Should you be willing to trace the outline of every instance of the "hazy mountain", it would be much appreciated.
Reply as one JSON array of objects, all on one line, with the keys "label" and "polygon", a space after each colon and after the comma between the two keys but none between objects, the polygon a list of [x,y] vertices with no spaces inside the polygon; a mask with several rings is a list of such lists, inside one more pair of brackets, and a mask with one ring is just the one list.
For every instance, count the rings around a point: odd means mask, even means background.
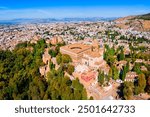
[{"label": "hazy mountain", "polygon": [[40,19],[21,19],[7,20],[0,20],[0,24],[15,24],[30,23],[44,23],[59,22],[72,22],[87,21],[94,21],[92,22],[97,21],[109,21],[117,19],[114,17],[107,18],[99,17],[94,17],[90,18],[86,17],[88,18],[66,18],[58,19],[54,18]]}]

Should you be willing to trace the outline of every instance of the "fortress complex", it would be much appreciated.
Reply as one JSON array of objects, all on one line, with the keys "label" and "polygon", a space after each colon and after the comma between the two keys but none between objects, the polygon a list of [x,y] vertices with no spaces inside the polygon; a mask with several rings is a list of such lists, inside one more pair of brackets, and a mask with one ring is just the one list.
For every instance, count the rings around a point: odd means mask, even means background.
[{"label": "fortress complex", "polygon": [[93,40],[92,44],[90,45],[79,43],[72,44],[64,46],[60,48],[60,52],[63,54],[67,54],[68,55],[72,58],[73,62],[79,64],[88,66],[90,69],[90,67],[98,69],[103,63],[103,53],[104,49],[99,47],[99,44],[97,40]]},{"label": "fortress complex", "polygon": [[64,54],[70,55],[71,59],[72,57],[73,62],[80,62],[82,57],[84,56],[82,55],[86,52],[91,50],[91,46],[83,44],[77,43],[73,44],[72,44],[65,46],[61,47],[60,50],[61,53]]}]

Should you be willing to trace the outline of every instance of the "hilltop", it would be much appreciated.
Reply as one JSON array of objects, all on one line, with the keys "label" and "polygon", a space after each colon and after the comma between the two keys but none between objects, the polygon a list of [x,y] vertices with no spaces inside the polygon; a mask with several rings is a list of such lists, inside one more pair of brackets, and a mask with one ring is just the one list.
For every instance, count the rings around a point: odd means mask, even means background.
[{"label": "hilltop", "polygon": [[124,29],[130,29],[138,31],[146,31],[146,32],[150,31],[150,13],[147,14],[134,16],[129,16],[117,19],[116,21],[115,19],[116,25],[116,26]]},{"label": "hilltop", "polygon": [[150,13],[147,14],[141,15],[140,15],[135,18],[139,18],[138,19],[150,20]]}]

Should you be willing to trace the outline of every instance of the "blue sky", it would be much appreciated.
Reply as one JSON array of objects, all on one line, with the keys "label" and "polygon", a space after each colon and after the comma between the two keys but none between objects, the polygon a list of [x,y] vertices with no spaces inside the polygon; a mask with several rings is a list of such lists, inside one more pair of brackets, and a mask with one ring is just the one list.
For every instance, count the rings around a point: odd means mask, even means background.
[{"label": "blue sky", "polygon": [[130,15],[134,15],[148,13],[150,12],[150,0],[102,0],[0,0],[0,20],[6,20],[20,18],[55,18],[74,17],[121,17]]}]

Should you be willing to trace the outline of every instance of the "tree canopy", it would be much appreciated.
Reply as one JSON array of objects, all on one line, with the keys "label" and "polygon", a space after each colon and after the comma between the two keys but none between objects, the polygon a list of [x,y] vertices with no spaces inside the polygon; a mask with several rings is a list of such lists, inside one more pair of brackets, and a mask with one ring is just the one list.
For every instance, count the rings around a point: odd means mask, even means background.
[{"label": "tree canopy", "polygon": [[[61,61],[59,61],[63,64],[58,70],[54,70],[55,66],[50,60],[49,68],[50,66],[50,71],[47,75],[47,80],[43,77],[40,75],[39,70],[40,66],[43,66],[44,64],[42,61],[42,56],[47,45],[46,46],[45,40],[41,39],[42,40],[37,41],[37,44],[31,44],[25,43],[17,45],[15,49],[13,51],[5,50],[0,50],[0,99],[15,100],[17,99],[22,100],[34,100],[51,99],[58,100],[56,99],[63,100],[67,99],[72,100],[77,99],[81,100],[82,99],[87,99],[87,94],[85,89],[78,79],[71,81],[69,77],[64,76],[64,72],[63,70],[66,63],[66,67],[65,69],[70,75],[74,71],[74,67],[68,62],[71,62],[71,58],[67,55],[61,55]],[[26,49],[29,47],[34,49],[32,50]]]}]

